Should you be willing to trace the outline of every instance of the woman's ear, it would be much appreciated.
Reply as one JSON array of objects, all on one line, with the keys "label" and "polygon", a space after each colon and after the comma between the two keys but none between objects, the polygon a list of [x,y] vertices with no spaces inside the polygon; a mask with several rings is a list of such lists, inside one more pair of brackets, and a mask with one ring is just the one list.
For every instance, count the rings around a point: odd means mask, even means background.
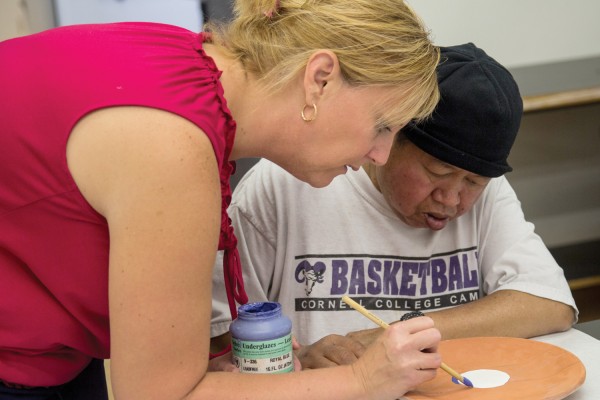
[{"label": "woman's ear", "polygon": [[308,61],[305,71],[304,80],[304,87],[306,95],[306,103],[310,105],[317,102],[318,98],[324,94],[326,86],[331,88],[332,84],[341,83],[341,72],[338,58],[331,50],[318,50],[312,54]]}]

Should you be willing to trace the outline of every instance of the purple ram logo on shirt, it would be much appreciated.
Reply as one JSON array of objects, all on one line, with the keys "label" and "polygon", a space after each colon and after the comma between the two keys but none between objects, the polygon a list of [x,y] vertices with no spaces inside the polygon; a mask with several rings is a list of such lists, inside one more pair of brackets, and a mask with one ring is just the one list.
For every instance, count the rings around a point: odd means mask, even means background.
[{"label": "purple ram logo on shirt", "polygon": [[309,261],[303,260],[296,268],[295,276],[297,283],[305,283],[305,292],[308,297],[310,295],[316,283],[323,283],[324,279],[323,276],[326,270],[326,265],[322,262],[316,262],[313,267]]}]

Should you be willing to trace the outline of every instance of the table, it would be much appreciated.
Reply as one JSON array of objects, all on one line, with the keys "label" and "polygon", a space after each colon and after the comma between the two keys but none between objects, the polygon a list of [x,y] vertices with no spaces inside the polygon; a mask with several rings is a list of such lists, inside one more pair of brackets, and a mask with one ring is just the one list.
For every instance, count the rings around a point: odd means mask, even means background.
[{"label": "table", "polygon": [[569,400],[595,400],[600,399],[600,341],[585,333],[576,329],[570,329],[569,331],[537,337],[532,339],[542,342],[548,343],[562,348],[569,351],[577,356],[582,362],[586,369],[586,379],[583,385],[577,391],[565,398]]}]

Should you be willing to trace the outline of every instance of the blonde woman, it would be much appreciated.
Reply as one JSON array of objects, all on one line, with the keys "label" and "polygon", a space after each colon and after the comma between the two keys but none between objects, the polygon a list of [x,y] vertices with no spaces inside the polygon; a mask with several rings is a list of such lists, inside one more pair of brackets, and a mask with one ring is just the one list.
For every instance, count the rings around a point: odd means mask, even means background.
[{"label": "blonde woman", "polygon": [[111,376],[115,399],[360,399],[393,399],[434,375],[441,359],[435,351],[440,337],[431,320],[421,319],[392,327],[354,364],[321,371],[307,371],[275,376],[208,372],[212,267],[217,249],[224,249],[232,312],[246,300],[235,250],[236,241],[225,210],[231,197],[228,181],[237,158],[266,157],[315,188],[328,185],[334,177],[367,162],[385,164],[396,132],[410,120],[428,116],[438,100],[435,70],[439,55],[417,17],[401,0],[281,0],[246,0],[235,3],[235,18],[230,25],[199,34],[169,25],[142,23],[68,26],[0,43],[0,226],[0,396],[4,399],[106,399],[105,383],[97,360],[111,357]]}]

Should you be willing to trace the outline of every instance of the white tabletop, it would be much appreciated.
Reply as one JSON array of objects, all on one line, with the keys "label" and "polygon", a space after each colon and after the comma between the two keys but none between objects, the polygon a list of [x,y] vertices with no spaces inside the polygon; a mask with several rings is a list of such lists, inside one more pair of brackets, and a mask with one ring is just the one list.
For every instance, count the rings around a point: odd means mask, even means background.
[{"label": "white tabletop", "polygon": [[570,329],[570,331],[542,336],[533,339],[557,346],[569,351],[578,357],[584,365],[586,369],[586,379],[584,383],[576,392],[565,398],[568,400],[596,400],[600,399],[600,341],[587,334],[576,329]]}]

